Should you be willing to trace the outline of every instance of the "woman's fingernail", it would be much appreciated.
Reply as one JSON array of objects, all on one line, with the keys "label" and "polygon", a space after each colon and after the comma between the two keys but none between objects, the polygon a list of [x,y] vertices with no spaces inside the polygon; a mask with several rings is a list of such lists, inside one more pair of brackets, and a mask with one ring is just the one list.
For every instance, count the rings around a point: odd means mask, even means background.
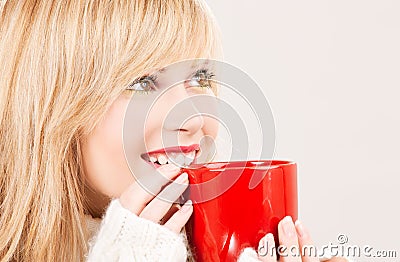
[{"label": "woman's fingernail", "polygon": [[[258,254],[263,257],[267,256],[269,252],[271,252],[271,251],[274,246],[275,248],[274,237],[272,233],[269,233],[266,235],[260,240],[258,248]],[[272,256],[272,254],[270,254],[268,255]]]},{"label": "woman's fingernail", "polygon": [[282,225],[284,234],[288,237],[292,237],[296,234],[295,229],[292,218],[289,216],[288,216],[284,218],[282,222],[283,222]]},{"label": "woman's fingernail", "polygon": [[182,207],[180,210],[183,212],[188,212],[192,207],[192,201],[190,200],[188,200]]},{"label": "woman's fingernail", "polygon": [[188,180],[188,174],[185,172],[181,174],[175,181],[176,183],[183,184],[187,182]]},{"label": "woman's fingernail", "polygon": [[267,249],[268,245],[265,235],[259,242],[258,249],[257,251],[258,255],[263,256],[267,253]]},{"label": "woman's fingernail", "polygon": [[274,237],[272,233],[268,233],[265,237],[267,238],[265,239],[271,243],[275,242],[274,241]]},{"label": "woman's fingernail", "polygon": [[264,238],[264,245],[267,247],[272,247],[274,244],[274,237],[272,233],[268,233]]},{"label": "woman's fingernail", "polygon": [[300,238],[301,237],[305,237],[307,233],[306,230],[303,225],[298,219],[295,223],[296,230]]}]

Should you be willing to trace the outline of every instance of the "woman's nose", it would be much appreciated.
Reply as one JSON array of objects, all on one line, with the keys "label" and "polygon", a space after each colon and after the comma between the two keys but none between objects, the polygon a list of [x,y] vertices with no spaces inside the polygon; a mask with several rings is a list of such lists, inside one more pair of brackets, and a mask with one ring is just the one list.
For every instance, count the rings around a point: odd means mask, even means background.
[{"label": "woman's nose", "polygon": [[202,115],[198,112],[193,112],[193,115],[191,115],[183,121],[183,122],[180,127],[175,129],[177,131],[181,132],[185,132],[189,134],[190,135],[194,134],[200,130],[201,130],[204,124],[204,120]]},{"label": "woman's nose", "polygon": [[169,105],[165,117],[163,127],[165,130],[183,132],[189,135],[192,135],[201,130],[204,124],[204,119],[201,113],[196,106],[190,95],[188,94],[183,86],[178,86],[180,87],[175,87],[169,90],[170,94],[165,94],[169,96],[167,100]]}]

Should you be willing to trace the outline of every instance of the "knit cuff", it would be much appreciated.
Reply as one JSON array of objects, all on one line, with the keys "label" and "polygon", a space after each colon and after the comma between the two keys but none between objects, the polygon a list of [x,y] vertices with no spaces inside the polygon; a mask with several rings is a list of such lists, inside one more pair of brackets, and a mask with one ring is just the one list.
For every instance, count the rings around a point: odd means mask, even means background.
[{"label": "knit cuff", "polygon": [[127,260],[134,261],[186,261],[187,253],[183,237],[173,232],[165,227],[153,222],[137,216],[121,205],[118,199],[111,201],[101,225],[100,230],[90,247],[88,261],[123,261]]}]

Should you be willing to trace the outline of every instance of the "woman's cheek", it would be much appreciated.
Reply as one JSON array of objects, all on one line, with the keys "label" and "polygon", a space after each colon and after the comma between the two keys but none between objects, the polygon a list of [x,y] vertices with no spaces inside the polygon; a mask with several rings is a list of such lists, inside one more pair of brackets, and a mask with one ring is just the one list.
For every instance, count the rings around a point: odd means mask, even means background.
[{"label": "woman's cheek", "polygon": [[219,124],[218,120],[215,119],[210,117],[205,116],[204,118],[204,122],[203,131],[205,135],[213,137],[215,139],[217,136],[219,128]]},{"label": "woman's cheek", "polygon": [[118,197],[134,180],[129,168],[126,162],[123,147],[123,140],[122,135],[124,114],[127,105],[122,101],[117,100],[111,107],[104,118],[93,131],[85,140],[82,151],[83,155],[85,171],[86,176],[89,183],[92,188],[110,197]]},{"label": "woman's cheek", "polygon": [[84,148],[84,166],[86,178],[90,186],[96,191],[98,191],[110,197],[116,197],[123,192],[127,186],[134,182],[133,178],[126,163],[122,146],[118,143],[113,143],[113,140],[93,139],[88,141],[88,142]]}]

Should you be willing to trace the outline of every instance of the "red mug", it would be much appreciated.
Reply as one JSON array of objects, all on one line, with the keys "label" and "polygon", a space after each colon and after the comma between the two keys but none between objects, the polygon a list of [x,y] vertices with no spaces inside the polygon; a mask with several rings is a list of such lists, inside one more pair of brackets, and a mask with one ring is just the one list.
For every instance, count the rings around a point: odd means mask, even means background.
[{"label": "red mug", "polygon": [[188,173],[190,186],[184,197],[193,200],[193,214],[186,226],[189,243],[196,261],[237,261],[241,251],[248,246],[257,250],[259,240],[268,233],[273,233],[275,237],[275,242],[278,243],[277,227],[280,220],[286,216],[291,216],[295,221],[298,215],[297,192],[297,171],[295,162],[274,160],[267,160],[263,161],[249,161],[217,162],[205,164],[195,164],[183,170]]}]

